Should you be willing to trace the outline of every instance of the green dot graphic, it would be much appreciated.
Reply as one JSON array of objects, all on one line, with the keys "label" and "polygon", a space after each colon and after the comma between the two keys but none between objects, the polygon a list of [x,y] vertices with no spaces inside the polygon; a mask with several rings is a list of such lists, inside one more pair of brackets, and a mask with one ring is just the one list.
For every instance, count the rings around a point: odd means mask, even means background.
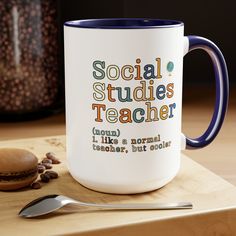
[{"label": "green dot graphic", "polygon": [[172,72],[174,68],[174,64],[171,60],[170,62],[168,62],[167,66],[167,70],[168,72]]}]

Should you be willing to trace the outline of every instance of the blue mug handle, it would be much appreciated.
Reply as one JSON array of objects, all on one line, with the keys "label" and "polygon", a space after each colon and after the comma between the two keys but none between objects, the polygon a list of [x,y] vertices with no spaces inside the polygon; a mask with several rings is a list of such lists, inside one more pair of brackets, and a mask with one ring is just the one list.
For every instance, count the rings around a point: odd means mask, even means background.
[{"label": "blue mug handle", "polygon": [[207,39],[202,37],[196,36],[185,36],[187,47],[187,52],[197,49],[201,49],[207,52],[211,59],[213,64],[215,76],[216,86],[216,96],[215,107],[213,115],[210,123],[207,129],[200,137],[194,138],[185,137],[185,141],[186,149],[197,149],[205,147],[213,141],[217,135],[223,123],[226,113],[228,104],[229,94],[229,84],[228,73],[226,63],[223,55],[218,47],[214,43]]}]

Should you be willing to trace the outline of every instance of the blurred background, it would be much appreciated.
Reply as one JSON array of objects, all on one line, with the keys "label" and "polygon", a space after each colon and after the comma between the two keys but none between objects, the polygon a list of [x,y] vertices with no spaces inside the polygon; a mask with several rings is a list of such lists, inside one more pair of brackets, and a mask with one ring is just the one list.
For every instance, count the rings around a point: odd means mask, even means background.
[{"label": "blurred background", "polygon": [[[216,43],[223,52],[228,66],[231,88],[236,87],[236,82],[232,79],[236,71],[233,58],[236,53],[236,47],[232,46],[236,38],[235,14],[232,0],[230,0],[232,4],[223,4],[219,1],[207,0],[199,0],[196,5],[186,0],[174,1],[165,1],[147,0],[143,1],[121,0],[80,1],[76,0],[23,0],[19,1],[11,0],[0,0],[0,7],[0,120],[7,121],[32,120],[64,111],[64,60],[63,27],[64,21],[91,18],[105,18],[120,17],[176,19],[185,22],[185,35],[193,34],[205,37]],[[184,90],[183,102],[192,104],[200,101],[209,102],[213,107],[215,89],[213,68],[209,56],[201,50],[195,50],[184,57]],[[198,95],[201,90],[201,96]]]},{"label": "blurred background", "polygon": [[[69,0],[65,1],[61,1],[63,11],[61,17],[62,22],[67,20],[87,18],[125,17],[134,17],[172,19],[180,20],[185,23],[185,35],[197,35],[205,37],[215,42],[222,51],[227,62],[231,83],[236,84],[231,75],[236,74],[236,68],[234,65],[234,58],[236,54],[236,49],[233,45],[236,40],[235,14],[234,1],[230,0],[224,5],[222,1],[206,0],[198,0],[197,3],[186,0],[172,1],[167,1],[147,0],[143,1],[127,0],[111,1],[113,0],[88,1]],[[213,86],[214,78],[213,69],[209,58],[206,53],[197,50],[187,55],[184,60],[184,83],[186,86],[207,85]]]}]

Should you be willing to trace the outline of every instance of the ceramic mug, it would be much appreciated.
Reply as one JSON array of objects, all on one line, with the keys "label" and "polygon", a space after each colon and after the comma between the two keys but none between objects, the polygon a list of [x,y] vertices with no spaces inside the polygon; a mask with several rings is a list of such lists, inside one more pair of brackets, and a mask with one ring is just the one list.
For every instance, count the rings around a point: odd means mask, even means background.
[{"label": "ceramic mug", "polygon": [[[65,52],[66,115],[67,143],[67,155],[68,167],[71,174],[79,183],[91,189],[103,192],[123,194],[138,193],[158,189],[172,180],[176,175],[180,166],[180,160],[181,148],[194,149],[202,148],[212,142],[221,128],[226,112],[228,100],[228,78],[227,69],[223,55],[215,44],[207,39],[197,36],[184,36],[184,25],[181,21],[153,19],[92,19],[66,22],[64,26]],[[202,49],[208,53],[212,60],[215,72],[216,86],[216,100],[214,113],[209,126],[203,135],[194,139],[185,137],[181,132],[182,92],[182,76],[183,58],[186,53],[195,49]]]}]

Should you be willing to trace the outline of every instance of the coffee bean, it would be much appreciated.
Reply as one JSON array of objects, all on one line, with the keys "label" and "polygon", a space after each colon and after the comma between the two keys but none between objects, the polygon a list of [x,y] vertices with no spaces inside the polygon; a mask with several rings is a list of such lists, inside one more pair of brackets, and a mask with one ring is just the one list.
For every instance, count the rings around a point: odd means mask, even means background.
[{"label": "coffee bean", "polygon": [[51,152],[47,152],[49,153],[46,153],[46,157],[49,159],[55,159],[56,158],[55,155],[56,157],[55,153]]},{"label": "coffee bean", "polygon": [[33,189],[40,189],[41,187],[41,185],[38,181],[33,183],[32,182],[31,187]]},{"label": "coffee bean", "polygon": [[39,163],[37,169],[38,167],[38,173],[43,173],[45,171],[46,167],[44,165],[40,164]]},{"label": "coffee bean", "polygon": [[52,160],[52,164],[60,164],[61,162],[61,161],[57,159],[53,159],[55,160]]},{"label": "coffee bean", "polygon": [[58,178],[58,173],[54,171],[47,171],[44,173],[49,175],[51,179],[55,179]]},{"label": "coffee bean", "polygon": [[42,163],[47,163],[52,164],[52,160],[47,158],[44,158],[42,161]]},{"label": "coffee bean", "polygon": [[48,174],[44,174],[44,173],[40,175],[41,181],[45,183],[48,183],[50,180],[50,176]]},{"label": "coffee bean", "polygon": [[42,165],[44,165],[46,169],[52,169],[52,165],[49,163],[42,163]]},{"label": "coffee bean", "polygon": [[59,159],[57,158],[56,157],[54,153],[52,152],[48,152],[47,154],[46,152],[46,157],[51,160],[52,160],[52,164],[60,164],[61,163]]}]

